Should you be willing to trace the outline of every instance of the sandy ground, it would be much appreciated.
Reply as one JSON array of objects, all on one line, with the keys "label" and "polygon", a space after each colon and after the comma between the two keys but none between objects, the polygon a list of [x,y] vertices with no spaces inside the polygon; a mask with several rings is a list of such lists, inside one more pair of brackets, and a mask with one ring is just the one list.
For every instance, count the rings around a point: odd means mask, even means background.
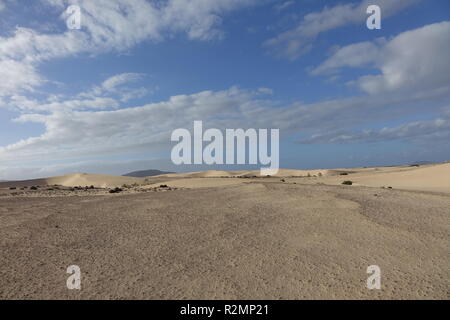
[{"label": "sandy ground", "polygon": [[[390,168],[343,169],[315,172],[288,173],[285,178],[275,177],[239,178],[236,172],[220,177],[227,172],[171,175],[139,180],[142,185],[127,188],[120,194],[109,194],[108,189],[48,190],[44,187],[34,190],[7,189],[11,182],[0,186],[0,215],[0,298],[53,299],[307,299],[450,299],[450,206],[449,179],[435,181],[435,173],[445,178],[449,164],[435,166]],[[133,180],[103,176],[72,175],[44,181],[49,184],[86,185],[95,184],[112,187],[122,183],[138,183]],[[367,290],[366,285],[366,267],[377,264],[381,269],[381,290]],[[82,276],[82,290],[68,290],[66,268],[71,265],[80,265]],[[344,180],[356,181],[357,185],[347,186],[339,185]],[[37,185],[36,180],[17,185]],[[397,190],[402,186],[416,190]],[[389,190],[380,186],[393,186]],[[342,171],[350,174],[341,177]]]}]

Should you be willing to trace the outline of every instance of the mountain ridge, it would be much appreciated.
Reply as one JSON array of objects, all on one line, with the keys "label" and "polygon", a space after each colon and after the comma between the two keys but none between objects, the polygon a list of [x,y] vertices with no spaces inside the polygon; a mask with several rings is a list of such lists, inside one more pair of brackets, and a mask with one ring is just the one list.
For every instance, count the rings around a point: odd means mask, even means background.
[{"label": "mountain ridge", "polygon": [[172,174],[176,172],[173,172],[163,171],[152,169],[148,169],[150,170],[146,170],[134,171],[123,175],[121,176],[130,177],[148,177],[166,174]]}]

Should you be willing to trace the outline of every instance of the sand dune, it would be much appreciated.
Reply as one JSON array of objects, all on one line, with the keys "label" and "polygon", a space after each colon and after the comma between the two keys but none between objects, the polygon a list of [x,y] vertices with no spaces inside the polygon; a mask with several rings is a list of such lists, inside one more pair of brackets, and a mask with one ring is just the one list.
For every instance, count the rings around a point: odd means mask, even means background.
[{"label": "sand dune", "polygon": [[203,177],[229,177],[233,175],[231,173],[227,171],[213,170],[207,170],[209,171],[197,172],[187,174],[187,176],[192,177],[202,178]]},{"label": "sand dune", "polygon": [[[392,187],[398,189],[443,192],[450,193],[450,163],[444,163],[442,164],[426,165],[418,167],[414,166],[410,166],[359,168],[351,168],[311,170],[280,169],[278,173],[272,177],[279,177],[277,178],[296,177],[300,178],[309,177],[313,177],[318,178],[315,180],[296,180],[297,182],[306,183],[315,183],[319,182],[332,185],[339,185],[345,180],[353,180],[354,186],[385,187]],[[163,182],[173,186],[195,188],[238,184],[246,181],[238,179],[230,179],[230,177],[260,177],[260,170],[248,171],[217,171],[211,170],[211,171],[164,175],[158,177],[167,177],[173,179],[183,179],[176,182],[172,181]],[[224,177],[228,177],[228,179],[220,179]]]},{"label": "sand dune", "polygon": [[[442,163],[444,164],[428,165],[417,167],[406,166],[392,167],[359,168],[345,169],[309,170],[282,169],[271,178],[302,178],[295,181],[301,183],[315,183],[319,182],[332,185],[339,185],[345,180],[353,180],[354,186],[385,187],[392,187],[397,189],[429,191],[450,193],[450,163]],[[260,177],[260,170],[248,171],[231,171],[209,170],[210,171],[160,175],[144,179],[138,178],[119,176],[79,173],[33,180],[1,182],[0,188],[31,186],[60,185],[68,187],[81,186],[93,186],[99,188],[108,188],[117,187],[127,184],[145,184],[153,187],[160,184],[166,184],[173,187],[195,188],[216,187],[246,183],[248,180],[241,177]],[[317,180],[302,179],[309,177]],[[343,177],[343,173],[348,174]]]},{"label": "sand dune", "polygon": [[76,173],[74,174],[38,179],[19,181],[12,181],[0,183],[0,188],[13,187],[35,186],[58,185],[69,187],[82,186],[92,186],[99,188],[105,188],[118,187],[124,184],[140,183],[144,182],[144,178],[137,178],[94,174]]},{"label": "sand dune", "polygon": [[376,168],[355,169],[347,172],[353,172],[346,176],[340,176],[326,177],[323,183],[334,184],[339,184],[344,180],[352,180],[356,185],[375,187],[392,187],[398,189],[443,192],[450,193],[450,163],[442,163],[444,164],[429,165],[418,167],[398,167]]},{"label": "sand dune", "polygon": [[[328,170],[308,170],[288,169],[279,169],[277,174],[271,176],[276,177],[304,177],[318,175],[320,174],[325,175],[328,173]],[[257,176],[257,177],[261,176],[261,174],[260,170],[254,170],[252,171],[233,171],[232,174],[234,176]]]},{"label": "sand dune", "polygon": [[280,169],[276,175],[273,176],[281,177],[298,176],[298,177],[317,176],[321,174],[323,175],[327,175],[329,171],[330,170],[321,170],[323,169],[315,170],[306,170],[286,169]]},{"label": "sand dune", "polygon": [[[159,177],[166,176],[164,177],[179,178],[185,178],[192,177],[190,178],[213,177],[231,177],[254,176],[262,176],[260,170],[238,171],[209,170],[208,171],[183,173],[171,174],[160,175]],[[329,170],[320,169],[312,170],[283,169],[282,169],[279,169],[278,173],[272,176],[277,177],[288,177],[292,176],[305,177],[309,175],[311,176],[320,174],[324,175],[328,174]]]}]

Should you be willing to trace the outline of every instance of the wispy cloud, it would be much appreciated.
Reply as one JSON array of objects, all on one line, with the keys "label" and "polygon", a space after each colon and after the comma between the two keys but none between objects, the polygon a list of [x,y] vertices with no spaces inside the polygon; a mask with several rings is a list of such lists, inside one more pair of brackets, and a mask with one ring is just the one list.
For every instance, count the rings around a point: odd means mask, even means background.
[{"label": "wispy cloud", "polygon": [[300,143],[326,143],[330,144],[341,143],[361,143],[386,141],[397,140],[404,140],[428,143],[431,141],[438,142],[446,142],[448,145],[448,140],[450,137],[450,117],[446,118],[441,118],[430,120],[417,121],[404,124],[391,128],[387,127],[377,130],[349,131],[344,131],[329,133],[312,135],[312,136],[299,140]]},{"label": "wispy cloud", "polygon": [[387,0],[365,0],[358,3],[339,4],[332,7],[325,7],[322,11],[309,13],[293,28],[280,34],[275,37],[265,41],[264,46],[275,54],[289,59],[294,60],[310,50],[313,46],[314,40],[322,33],[341,27],[352,24],[363,23],[367,18],[366,10],[369,5],[378,5],[381,7],[383,16],[385,18],[395,14],[401,10],[419,1],[420,0],[399,0],[395,1]]},{"label": "wispy cloud", "polygon": [[282,2],[275,5],[274,7],[277,11],[281,11],[286,9],[294,5],[295,3],[295,1],[291,0],[289,1],[282,1]]}]

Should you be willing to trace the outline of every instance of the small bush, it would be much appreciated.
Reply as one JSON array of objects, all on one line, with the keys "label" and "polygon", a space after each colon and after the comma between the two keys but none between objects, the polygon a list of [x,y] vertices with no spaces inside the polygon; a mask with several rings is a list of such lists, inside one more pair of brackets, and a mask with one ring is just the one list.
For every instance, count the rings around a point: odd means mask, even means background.
[{"label": "small bush", "polygon": [[31,190],[35,190],[39,189],[35,186],[30,187]]},{"label": "small bush", "polygon": [[320,171],[318,174],[319,177],[322,177],[323,175]]},{"label": "small bush", "polygon": [[16,190],[16,187],[11,187],[8,189],[12,190]]},{"label": "small bush", "polygon": [[349,174],[347,172],[343,172],[339,174],[342,176],[345,176]]},{"label": "small bush", "polygon": [[354,182],[350,181],[346,180],[348,181],[343,181],[342,184],[345,185],[352,185],[353,183]]},{"label": "small bush", "polygon": [[118,187],[115,188],[110,190],[109,189],[109,193],[119,193],[123,191],[124,190]]},{"label": "small bush", "polygon": [[164,184],[165,185],[160,185],[160,188],[168,188],[168,186]]},{"label": "small bush", "polygon": [[284,182],[285,182],[285,179],[282,179],[279,181]]}]

